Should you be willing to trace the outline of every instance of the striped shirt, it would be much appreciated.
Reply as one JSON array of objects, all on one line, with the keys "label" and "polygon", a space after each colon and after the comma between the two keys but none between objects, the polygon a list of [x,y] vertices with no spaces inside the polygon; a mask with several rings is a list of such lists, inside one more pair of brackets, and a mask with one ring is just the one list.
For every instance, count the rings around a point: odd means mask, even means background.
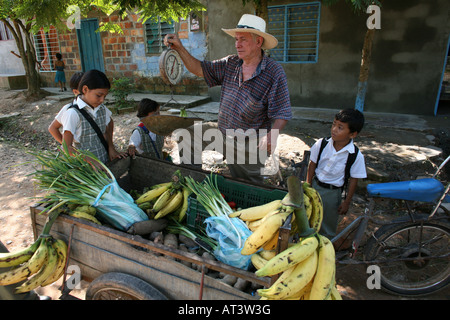
[{"label": "striped shirt", "polygon": [[250,129],[265,129],[270,130],[272,121],[277,119],[290,120],[292,117],[291,105],[286,76],[282,66],[270,58],[263,54],[263,57],[255,73],[250,79],[243,81],[242,68],[243,61],[236,55],[231,55],[215,61],[202,61],[202,68],[206,83],[210,87],[221,85],[221,95],[218,119],[218,128],[225,134],[225,129],[243,129],[244,131]]}]

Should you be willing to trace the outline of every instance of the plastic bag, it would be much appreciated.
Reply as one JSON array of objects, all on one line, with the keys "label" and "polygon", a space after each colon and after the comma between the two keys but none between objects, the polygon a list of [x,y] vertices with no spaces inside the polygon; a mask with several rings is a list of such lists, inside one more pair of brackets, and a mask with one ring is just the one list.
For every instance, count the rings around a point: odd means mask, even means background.
[{"label": "plastic bag", "polygon": [[[244,245],[246,239],[250,236],[251,232],[243,221],[238,218],[231,218],[224,216],[220,216],[218,217],[209,217],[203,221],[207,224],[206,228],[206,232],[209,237],[217,240],[219,244],[213,253],[218,260],[229,265],[246,270],[251,266],[251,255],[243,255],[240,253]],[[232,222],[233,226],[230,225]]]},{"label": "plastic bag", "polygon": [[106,185],[97,197],[92,206],[96,208],[100,218],[106,221],[116,228],[126,232],[134,223],[148,220],[148,217],[143,210],[138,207],[131,196],[114,181],[110,184]]}]

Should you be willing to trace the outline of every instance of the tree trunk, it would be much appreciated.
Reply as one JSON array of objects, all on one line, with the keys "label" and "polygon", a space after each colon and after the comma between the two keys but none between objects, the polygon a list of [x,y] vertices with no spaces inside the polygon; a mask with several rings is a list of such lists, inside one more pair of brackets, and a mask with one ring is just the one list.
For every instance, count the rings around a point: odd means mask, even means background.
[{"label": "tree trunk", "polygon": [[12,20],[12,24],[8,23],[10,22],[2,18],[2,20],[12,33],[15,39],[16,43],[25,71],[27,82],[28,89],[26,94],[27,98],[32,99],[39,98],[41,90],[40,87],[41,84],[39,72],[36,68],[37,61],[34,46],[31,32],[21,21],[16,19]]},{"label": "tree trunk", "polygon": [[365,101],[365,97],[367,90],[367,83],[369,76],[369,71],[371,59],[372,48],[373,40],[375,33],[375,29],[367,29],[364,41],[362,52],[362,57],[358,84],[356,101],[355,104],[355,109],[359,110],[359,111],[363,112],[364,108]]},{"label": "tree trunk", "polygon": [[255,11],[256,15],[262,18],[266,21],[266,32],[268,32],[268,0],[261,0],[256,2],[255,3]]}]

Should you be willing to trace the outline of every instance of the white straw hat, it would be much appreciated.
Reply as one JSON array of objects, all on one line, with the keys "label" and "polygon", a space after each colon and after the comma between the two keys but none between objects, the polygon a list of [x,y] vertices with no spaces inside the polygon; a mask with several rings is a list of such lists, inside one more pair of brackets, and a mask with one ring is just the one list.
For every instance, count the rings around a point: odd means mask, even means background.
[{"label": "white straw hat", "polygon": [[266,30],[266,22],[261,18],[257,16],[249,14],[244,14],[239,21],[238,26],[234,29],[221,29],[226,33],[233,37],[235,36],[236,32],[248,32],[256,34],[263,37],[264,41],[261,49],[271,49],[277,46],[278,40],[273,36],[265,32]]}]

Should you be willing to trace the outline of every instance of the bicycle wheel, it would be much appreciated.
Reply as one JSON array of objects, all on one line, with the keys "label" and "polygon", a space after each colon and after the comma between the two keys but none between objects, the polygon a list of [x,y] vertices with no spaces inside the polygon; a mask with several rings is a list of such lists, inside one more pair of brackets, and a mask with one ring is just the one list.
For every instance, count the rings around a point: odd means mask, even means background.
[{"label": "bicycle wheel", "polygon": [[86,300],[168,300],[165,296],[148,283],[134,276],[117,272],[110,272],[102,275],[94,280],[87,289],[86,296]]},{"label": "bicycle wheel", "polygon": [[445,287],[450,281],[450,260],[448,256],[450,245],[450,220],[427,220],[428,216],[420,215],[415,222],[404,219],[400,220],[393,224],[383,226],[368,240],[365,250],[365,257],[367,261],[376,260],[381,272],[381,287],[387,292],[408,296],[416,296],[430,294]]}]

